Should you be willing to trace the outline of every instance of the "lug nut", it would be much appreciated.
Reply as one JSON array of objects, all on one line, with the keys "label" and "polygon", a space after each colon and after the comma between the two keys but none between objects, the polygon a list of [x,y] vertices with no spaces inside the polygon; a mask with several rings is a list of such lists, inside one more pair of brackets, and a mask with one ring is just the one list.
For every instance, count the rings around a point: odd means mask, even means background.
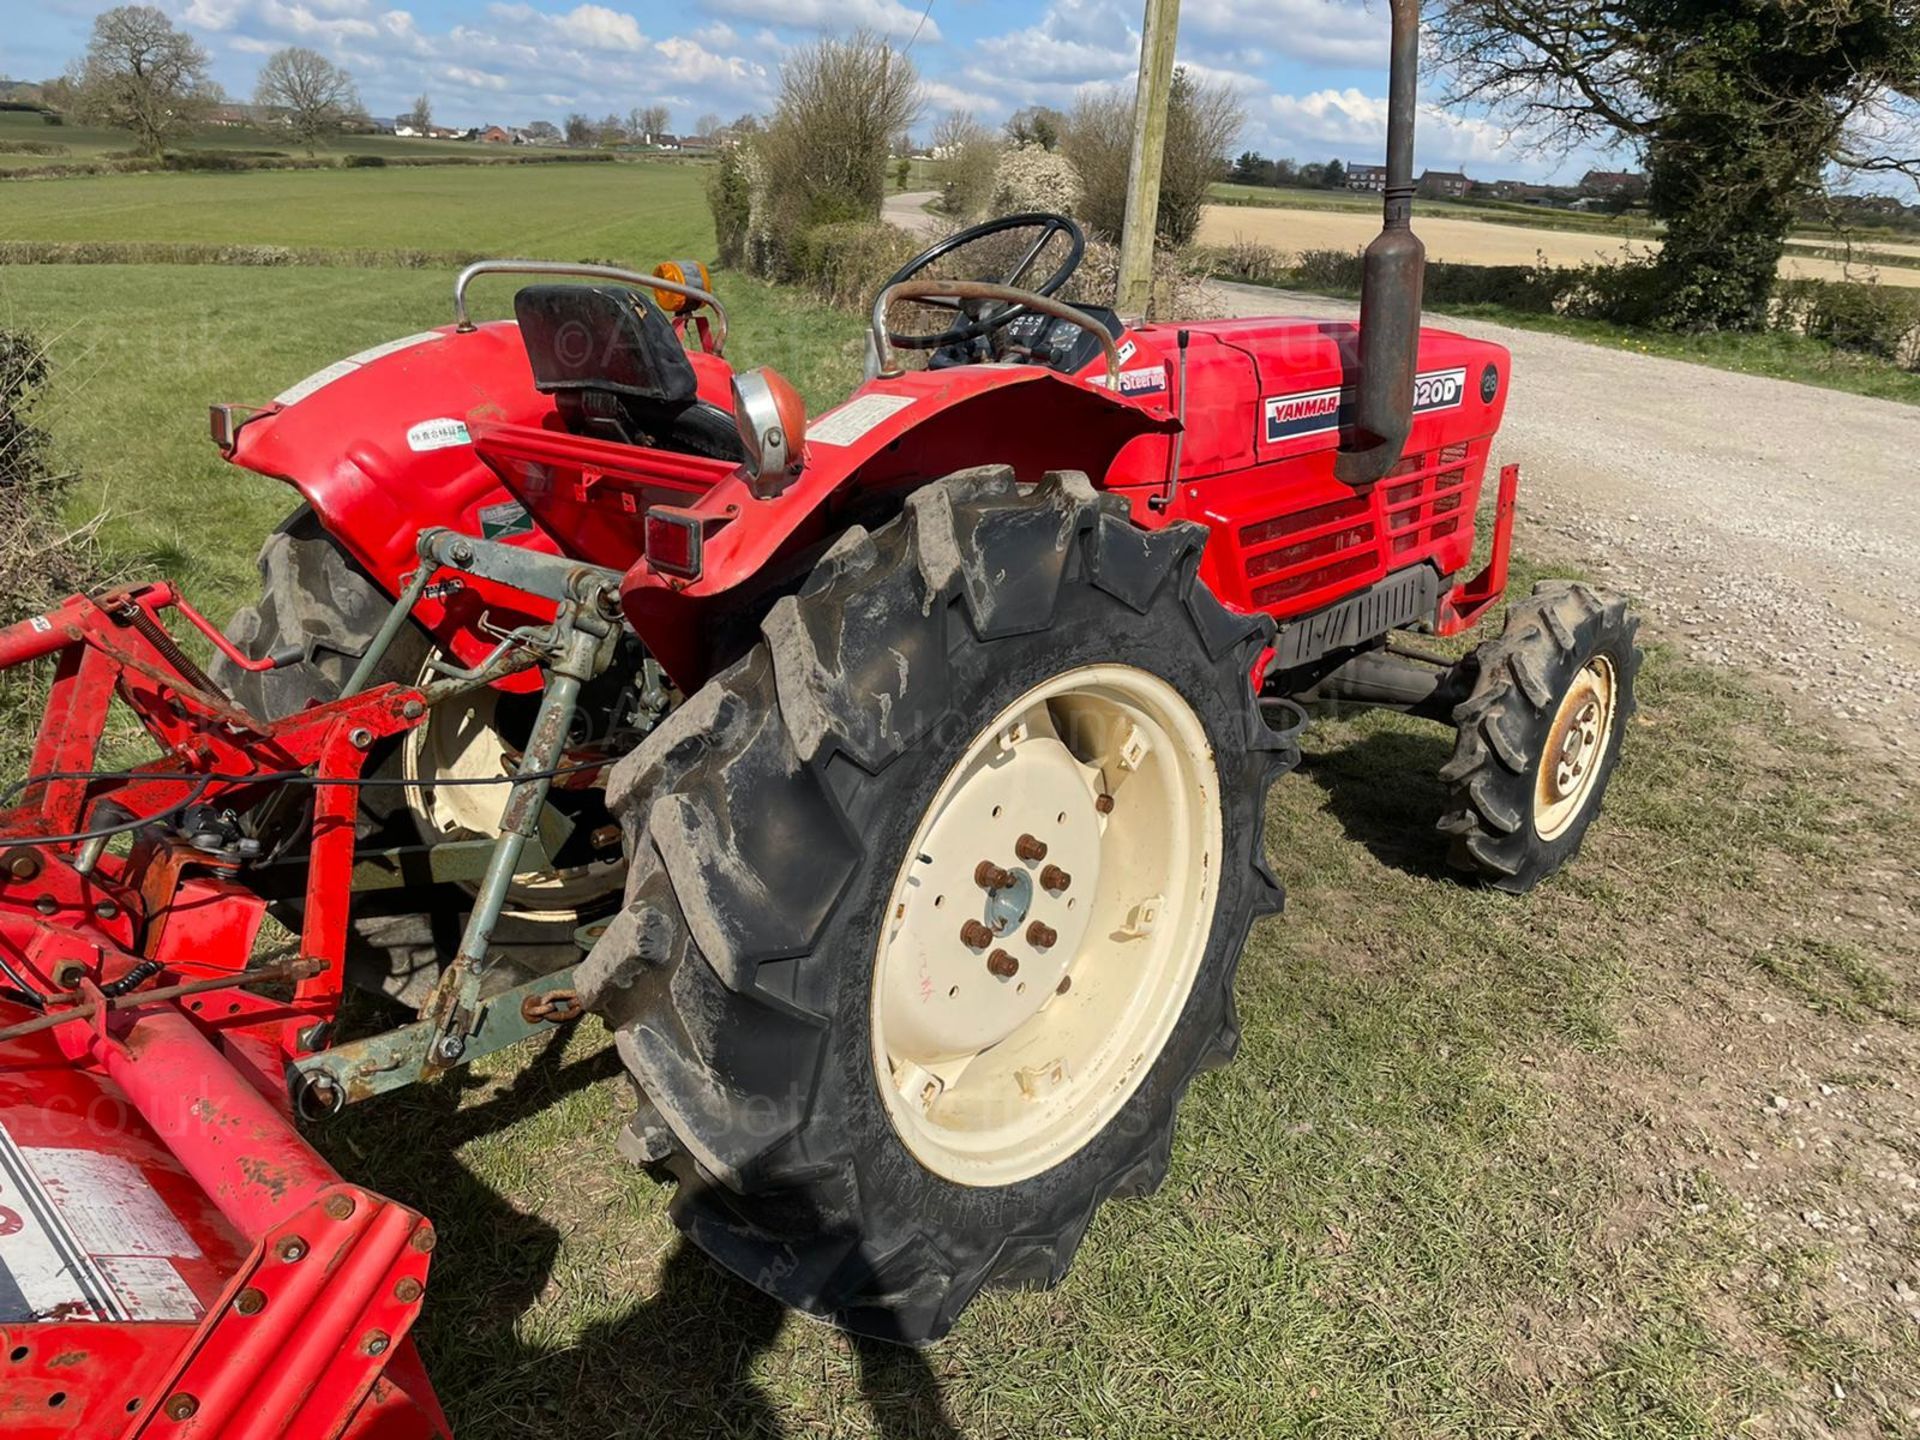
[{"label": "lug nut", "polygon": [[1004,949],[996,949],[988,958],[988,968],[991,974],[1000,979],[1010,979],[1017,975],[1019,968],[1019,960]]},{"label": "lug nut", "polygon": [[294,1263],[304,1258],[307,1253],[307,1246],[302,1238],[295,1236],[289,1236],[282,1239],[275,1248],[275,1253],[280,1260],[287,1263]]},{"label": "lug nut", "polygon": [[1011,887],[1015,878],[1012,873],[996,865],[991,860],[982,860],[976,868],[975,877],[976,884],[985,890],[994,891]]},{"label": "lug nut", "polygon": [[1096,812],[1102,815],[1110,814],[1115,809],[1115,797],[1110,794],[1100,794],[1095,801]]},{"label": "lug nut", "polygon": [[959,936],[967,946],[976,949],[983,949],[994,940],[994,932],[982,922],[977,920],[969,920],[964,924]]},{"label": "lug nut", "polygon": [[355,1207],[353,1199],[344,1193],[337,1193],[328,1197],[324,1205],[324,1212],[328,1217],[337,1221],[343,1221],[351,1217]]},{"label": "lug nut", "polygon": [[1020,859],[1029,864],[1035,864],[1045,859],[1049,849],[1045,844],[1030,834],[1022,834],[1015,843],[1015,852]]},{"label": "lug nut", "polygon": [[178,1422],[190,1419],[197,1413],[199,1406],[197,1398],[185,1392],[178,1392],[167,1399],[163,1407],[165,1415],[170,1419]]},{"label": "lug nut", "polygon": [[1051,864],[1044,867],[1040,874],[1040,885],[1048,891],[1057,894],[1067,890],[1071,883],[1071,875],[1059,867]]},{"label": "lug nut", "polygon": [[1046,949],[1055,944],[1058,938],[1057,932],[1051,927],[1039,921],[1035,921],[1028,927],[1026,939],[1037,949]]},{"label": "lug nut", "polygon": [[250,1316],[260,1313],[266,1306],[266,1295],[258,1288],[250,1287],[243,1290],[235,1300],[234,1308],[238,1314]]},{"label": "lug nut", "polygon": [[409,1304],[419,1299],[423,1292],[423,1287],[419,1281],[411,1277],[403,1277],[394,1288],[395,1299],[404,1304]]}]

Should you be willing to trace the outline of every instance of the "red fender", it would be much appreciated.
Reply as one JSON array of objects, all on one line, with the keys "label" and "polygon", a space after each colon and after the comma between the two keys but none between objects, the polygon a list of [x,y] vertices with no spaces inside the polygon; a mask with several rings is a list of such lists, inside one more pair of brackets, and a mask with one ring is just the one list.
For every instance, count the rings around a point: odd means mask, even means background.
[{"label": "red fender", "polygon": [[[416,564],[415,542],[421,530],[440,525],[553,553],[559,547],[476,454],[471,441],[473,427],[486,422],[541,426],[555,413],[552,401],[537,392],[516,324],[496,321],[462,334],[449,326],[388,342],[338,362],[291,386],[241,425],[228,458],[235,464],[290,484],[307,501],[323,524],[386,593],[396,596]],[[473,665],[495,644],[476,627],[483,615],[496,627],[545,622],[552,611],[514,591],[469,578],[466,588],[444,599],[422,599],[416,617],[459,662]],[[730,407],[727,362],[697,351],[690,353],[702,398]],[[538,674],[528,671],[501,683],[504,689],[538,689]],[[620,563],[638,559],[637,545]]]}]

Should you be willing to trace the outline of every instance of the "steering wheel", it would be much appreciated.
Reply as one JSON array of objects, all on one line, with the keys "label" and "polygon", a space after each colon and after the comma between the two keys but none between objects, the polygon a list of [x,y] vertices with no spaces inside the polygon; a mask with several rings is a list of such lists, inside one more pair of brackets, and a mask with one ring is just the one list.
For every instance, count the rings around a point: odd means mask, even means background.
[{"label": "steering wheel", "polygon": [[[896,287],[910,281],[948,255],[971,244],[1010,231],[1029,228],[1039,229],[1038,237],[999,285],[1051,297],[1067,283],[1085,255],[1085,234],[1070,217],[1047,212],[1026,212],[988,221],[947,237],[911,260],[882,287],[876,304]],[[1028,307],[1017,305],[1004,307],[995,303],[944,295],[915,296],[916,304],[953,311],[963,318],[943,333],[901,334],[887,330],[888,341],[899,348],[933,350],[969,343],[1028,313]],[[1060,233],[1070,237],[1067,255],[1043,284],[1022,286],[1022,282],[1051,240]]]}]

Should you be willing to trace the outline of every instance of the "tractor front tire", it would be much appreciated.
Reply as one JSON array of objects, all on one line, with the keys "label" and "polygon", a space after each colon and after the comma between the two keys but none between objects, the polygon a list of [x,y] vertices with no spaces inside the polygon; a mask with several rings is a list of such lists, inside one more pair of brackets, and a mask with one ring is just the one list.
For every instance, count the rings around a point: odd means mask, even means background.
[{"label": "tractor front tire", "polygon": [[1577,582],[1549,581],[1509,609],[1502,635],[1468,657],[1474,680],[1467,699],[1452,713],[1458,731],[1457,752],[1441,773],[1452,797],[1439,829],[1453,838],[1451,863],[1499,890],[1520,894],[1531,890],[1577,854],[1617,765],[1627,724],[1635,710],[1634,686],[1642,655],[1635,645],[1638,624],[1621,598]]},{"label": "tractor front tire", "polygon": [[675,1220],[717,1262],[791,1306],[889,1342],[937,1340],[981,1287],[1057,1282],[1103,1200],[1152,1191],[1166,1175],[1176,1108],[1198,1071],[1229,1060],[1239,1041],[1232,980],[1252,922],[1282,902],[1262,842],[1265,793],[1298,752],[1261,718],[1249,678],[1271,626],[1224,609],[1196,577],[1204,530],[1184,524],[1144,533],[1078,475],[1056,475],[1027,490],[999,468],[957,474],[912,495],[902,516],[877,532],[849,531],[796,594],[774,605],[753,651],[709,683],[614,770],[610,797],[629,839],[628,902],[581,971],[582,996],[609,1021],[641,1097],[626,1144],[676,1174]]}]

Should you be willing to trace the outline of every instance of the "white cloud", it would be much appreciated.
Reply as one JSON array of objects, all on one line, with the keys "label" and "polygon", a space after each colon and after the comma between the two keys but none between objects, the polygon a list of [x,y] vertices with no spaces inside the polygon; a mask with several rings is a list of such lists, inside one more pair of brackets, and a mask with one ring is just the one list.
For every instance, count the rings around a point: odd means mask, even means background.
[{"label": "white cloud", "polygon": [[1266,51],[1292,59],[1367,69],[1385,69],[1388,53],[1389,18],[1384,5],[1370,10],[1349,0],[1187,0],[1181,16],[1184,41],[1220,39],[1244,53]]},{"label": "white cloud", "polygon": [[[1341,158],[1375,163],[1385,150],[1387,99],[1351,87],[1339,90],[1328,89],[1301,96],[1286,94],[1271,95],[1250,117],[1249,142],[1275,153],[1317,158],[1315,147],[1345,151]],[[1418,119],[1416,150],[1419,164],[1426,168],[1459,168],[1475,163],[1511,166],[1517,158],[1505,127],[1483,117],[1464,116],[1423,104]]]},{"label": "white cloud", "polygon": [[706,0],[706,9],[719,13],[778,26],[843,33],[862,26],[901,42],[918,31],[918,43],[933,44],[943,39],[937,22],[916,5],[911,7],[898,0]]},{"label": "white cloud", "polygon": [[506,77],[495,73],[454,65],[441,67],[439,74],[445,80],[457,86],[472,90],[503,92],[511,88]]},{"label": "white cloud", "polygon": [[552,21],[552,28],[562,39],[589,49],[638,51],[646,42],[634,17],[599,5],[583,4]]}]

